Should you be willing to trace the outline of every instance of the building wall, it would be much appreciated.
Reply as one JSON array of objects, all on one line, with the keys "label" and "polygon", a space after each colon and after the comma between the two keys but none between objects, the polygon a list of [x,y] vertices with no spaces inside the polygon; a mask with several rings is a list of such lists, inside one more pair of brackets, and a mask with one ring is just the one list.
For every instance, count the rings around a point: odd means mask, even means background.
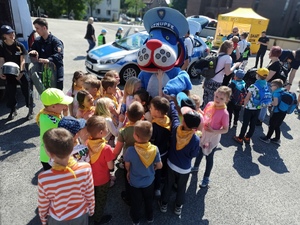
[{"label": "building wall", "polygon": [[[101,20],[116,21],[119,19],[120,9],[120,0],[104,0],[99,4],[97,5],[93,11],[93,17],[97,18]],[[88,11],[89,13],[89,8]]]},{"label": "building wall", "polygon": [[[285,37],[300,37],[300,0],[276,0],[276,5],[274,0],[188,0],[187,5],[187,16],[194,15],[204,15],[213,18],[217,19],[218,15],[224,13],[230,12],[240,7],[247,8],[251,8],[255,11],[260,15],[267,18],[270,20],[267,32],[269,35]],[[285,7],[287,2],[289,3],[285,9]]]}]

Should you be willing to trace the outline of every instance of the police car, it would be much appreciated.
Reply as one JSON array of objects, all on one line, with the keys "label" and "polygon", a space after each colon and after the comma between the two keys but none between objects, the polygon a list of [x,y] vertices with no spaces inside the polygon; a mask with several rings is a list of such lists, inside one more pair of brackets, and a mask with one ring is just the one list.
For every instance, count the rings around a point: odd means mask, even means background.
[{"label": "police car", "polygon": [[[104,76],[107,71],[111,70],[115,70],[119,73],[120,77],[120,81],[123,85],[130,77],[137,77],[140,71],[137,61],[137,53],[140,48],[148,37],[147,31],[143,31],[126,36],[120,40],[97,47],[91,50],[88,54],[86,58],[85,65],[87,71],[96,75],[100,80]],[[204,41],[198,36],[194,36],[193,41],[194,48],[191,62],[188,67],[187,70],[191,77],[196,77],[197,75],[195,68],[193,66],[196,60],[200,57],[206,56],[208,52],[208,49]]]}]

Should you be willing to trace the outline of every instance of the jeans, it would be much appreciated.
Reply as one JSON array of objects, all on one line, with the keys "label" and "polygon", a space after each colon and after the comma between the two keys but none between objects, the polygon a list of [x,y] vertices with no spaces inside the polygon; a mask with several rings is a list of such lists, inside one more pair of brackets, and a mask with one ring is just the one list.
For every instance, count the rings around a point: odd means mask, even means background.
[{"label": "jeans", "polygon": [[93,217],[94,221],[99,222],[100,222],[101,219],[103,215],[105,206],[107,201],[107,197],[109,188],[110,182],[106,182],[108,183],[98,186],[94,186],[95,200],[95,211]]},{"label": "jeans", "polygon": [[163,204],[167,204],[169,201],[170,196],[172,191],[172,188],[175,183],[177,184],[177,190],[175,203],[179,206],[179,205],[183,205],[185,200],[185,195],[187,182],[189,177],[189,173],[185,174],[181,174],[173,170],[167,165],[168,166],[167,170],[167,177],[165,185],[162,192],[161,200]]},{"label": "jeans", "polygon": [[96,43],[94,40],[88,39],[87,39],[89,46],[88,50],[86,51],[88,52],[95,47]]},{"label": "jeans", "polygon": [[269,140],[274,132],[275,130],[275,139],[279,140],[280,138],[280,127],[286,115],[286,112],[276,112],[275,114],[274,112],[270,118],[269,127],[267,135],[267,137]]},{"label": "jeans", "polygon": [[255,130],[256,123],[260,112],[260,109],[256,110],[244,109],[243,122],[241,130],[239,136],[240,139],[244,138],[249,124],[249,129],[247,134],[246,136],[247,138],[251,138]]},{"label": "jeans", "polygon": [[143,188],[138,188],[131,186],[130,187],[131,202],[130,215],[133,222],[134,223],[139,223],[140,221],[142,208],[141,207],[143,202],[144,202],[145,210],[146,217],[148,221],[152,221],[153,219],[153,206],[152,206],[154,195],[154,184],[153,182],[150,186]]},{"label": "jeans", "polygon": [[[213,167],[214,161],[214,154],[216,150],[216,148],[214,148],[211,153],[207,156],[206,157],[206,166],[205,170],[204,177],[210,177],[210,174]],[[195,162],[194,163],[194,167],[199,167],[199,166],[204,155],[201,148],[200,149],[199,154],[196,158]]]},{"label": "jeans", "polygon": [[231,101],[229,102],[228,102],[227,106],[227,110],[229,114],[229,126],[231,125],[232,117],[233,114],[234,116],[234,123],[236,124],[238,122],[240,113],[242,106],[238,105],[236,105]]},{"label": "jeans", "polygon": [[257,68],[259,59],[260,57],[260,68],[262,68],[263,64],[263,59],[267,49],[262,49],[264,50],[260,49],[259,49],[256,56],[255,68]]},{"label": "jeans", "polygon": [[264,108],[261,108],[258,118],[258,120],[263,122],[267,113],[267,107],[262,107]]}]

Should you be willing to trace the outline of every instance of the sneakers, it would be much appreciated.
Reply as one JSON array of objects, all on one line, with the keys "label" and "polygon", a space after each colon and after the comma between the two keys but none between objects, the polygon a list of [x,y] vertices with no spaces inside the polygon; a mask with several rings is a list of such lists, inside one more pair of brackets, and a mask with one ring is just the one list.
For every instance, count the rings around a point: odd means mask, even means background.
[{"label": "sneakers", "polygon": [[191,168],[191,172],[198,172],[199,168],[200,167],[195,167],[195,166]]},{"label": "sneakers", "polygon": [[270,139],[271,142],[275,144],[280,145],[281,144],[281,140],[279,139],[274,138]]},{"label": "sneakers", "polygon": [[175,205],[174,212],[176,215],[180,216],[181,214],[182,209],[182,205],[179,206]]},{"label": "sneakers", "polygon": [[237,143],[242,144],[243,144],[243,139],[239,138],[238,136],[234,136],[233,138]]},{"label": "sneakers", "polygon": [[161,200],[159,200],[158,203],[159,207],[161,212],[166,213],[167,211],[167,204],[163,204]]},{"label": "sneakers", "polygon": [[268,144],[269,142],[270,144],[270,139],[265,136],[266,137],[260,137],[259,139],[263,142]]},{"label": "sneakers", "polygon": [[209,177],[204,177],[201,184],[200,183],[200,188],[204,188],[208,186],[209,182]]},{"label": "sneakers", "polygon": [[155,189],[155,196],[156,198],[160,198],[161,196],[161,192],[158,188],[156,191]]},{"label": "sneakers", "polygon": [[246,144],[250,144],[250,138],[248,137],[244,137],[243,139]]}]

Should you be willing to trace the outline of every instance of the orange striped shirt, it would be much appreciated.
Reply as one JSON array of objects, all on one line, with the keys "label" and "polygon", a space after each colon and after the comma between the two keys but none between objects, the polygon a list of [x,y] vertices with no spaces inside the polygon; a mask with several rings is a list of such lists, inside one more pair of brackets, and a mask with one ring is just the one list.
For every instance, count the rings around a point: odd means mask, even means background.
[{"label": "orange striped shirt", "polygon": [[59,171],[51,169],[40,173],[38,177],[38,201],[39,215],[43,225],[46,225],[48,215],[58,221],[63,221],[75,219],[89,212],[90,216],[94,214],[95,203],[94,194],[94,187],[91,167],[89,163],[81,162],[74,165],[72,168],[76,175],[76,180],[73,174],[68,171]]}]

